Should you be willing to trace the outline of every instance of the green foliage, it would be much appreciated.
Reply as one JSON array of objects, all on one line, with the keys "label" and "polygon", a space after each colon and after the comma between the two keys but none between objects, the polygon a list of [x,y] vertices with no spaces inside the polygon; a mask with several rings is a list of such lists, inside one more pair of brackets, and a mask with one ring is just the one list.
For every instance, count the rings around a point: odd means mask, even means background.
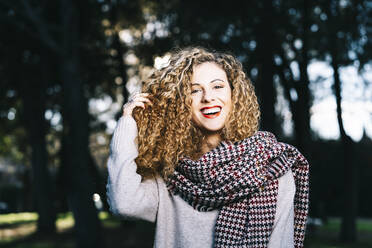
[{"label": "green foliage", "polygon": [[0,156],[5,157],[15,163],[24,163],[25,161],[25,157],[28,157],[25,150],[21,150],[24,148],[27,148],[18,143],[22,140],[24,140],[24,130],[15,130],[14,133],[3,135],[5,136],[0,136]]},{"label": "green foliage", "polygon": [[0,225],[8,224],[9,225],[13,224],[17,224],[25,222],[33,222],[37,221],[38,216],[37,213],[31,212],[24,212],[22,213],[16,213],[4,214],[0,214]]}]

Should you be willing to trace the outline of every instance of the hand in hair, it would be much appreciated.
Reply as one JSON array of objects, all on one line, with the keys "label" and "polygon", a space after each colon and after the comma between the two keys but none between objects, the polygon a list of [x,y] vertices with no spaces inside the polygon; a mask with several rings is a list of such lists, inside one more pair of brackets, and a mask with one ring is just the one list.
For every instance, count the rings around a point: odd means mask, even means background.
[{"label": "hand in hair", "polygon": [[135,94],[134,97],[129,100],[123,107],[123,116],[132,116],[133,109],[137,107],[142,107],[144,110],[146,107],[145,103],[146,104],[152,105],[152,103],[149,98],[149,94],[147,93],[137,93],[139,94]]}]

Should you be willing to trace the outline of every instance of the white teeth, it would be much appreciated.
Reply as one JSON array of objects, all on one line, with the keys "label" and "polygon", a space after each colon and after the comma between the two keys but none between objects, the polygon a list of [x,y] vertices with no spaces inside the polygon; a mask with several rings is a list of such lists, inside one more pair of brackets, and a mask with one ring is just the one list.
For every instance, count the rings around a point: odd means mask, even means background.
[{"label": "white teeth", "polygon": [[213,107],[215,108],[204,109],[200,111],[204,114],[209,114],[216,113],[220,112],[221,108],[217,107]]}]

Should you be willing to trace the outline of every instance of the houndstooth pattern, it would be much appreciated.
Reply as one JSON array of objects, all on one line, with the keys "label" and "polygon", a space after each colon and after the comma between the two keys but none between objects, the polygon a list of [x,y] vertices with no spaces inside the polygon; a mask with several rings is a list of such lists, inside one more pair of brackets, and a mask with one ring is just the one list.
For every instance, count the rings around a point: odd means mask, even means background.
[{"label": "houndstooth pattern", "polygon": [[181,159],[173,175],[167,181],[168,190],[174,194],[178,194],[193,207],[199,211],[209,211],[215,209],[220,209],[215,228],[214,247],[267,247],[274,223],[278,190],[278,178],[291,169],[295,179],[296,190],[294,204],[295,209],[294,230],[294,241],[295,247],[303,247],[308,209],[309,179],[309,166],[307,161],[295,147],[287,144],[278,142],[272,133],[259,131],[254,135],[241,141],[233,143],[228,141],[223,141],[219,146],[203,155],[200,159],[195,161],[188,158]]}]

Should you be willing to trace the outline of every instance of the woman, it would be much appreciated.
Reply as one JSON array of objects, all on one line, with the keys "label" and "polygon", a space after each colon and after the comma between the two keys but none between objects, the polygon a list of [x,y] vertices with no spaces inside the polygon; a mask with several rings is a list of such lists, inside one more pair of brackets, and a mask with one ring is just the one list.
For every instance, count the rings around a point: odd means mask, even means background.
[{"label": "woman", "polygon": [[258,125],[260,113],[253,87],[236,58],[227,54],[210,52],[202,48],[187,48],[174,53],[171,57],[169,65],[153,73],[143,85],[142,93],[137,95],[123,107],[123,116],[119,121],[112,140],[110,157],[108,162],[109,180],[107,186],[109,203],[114,214],[156,222],[155,247],[303,247],[308,204],[308,162],[293,146],[278,142],[271,133],[258,131]]}]

